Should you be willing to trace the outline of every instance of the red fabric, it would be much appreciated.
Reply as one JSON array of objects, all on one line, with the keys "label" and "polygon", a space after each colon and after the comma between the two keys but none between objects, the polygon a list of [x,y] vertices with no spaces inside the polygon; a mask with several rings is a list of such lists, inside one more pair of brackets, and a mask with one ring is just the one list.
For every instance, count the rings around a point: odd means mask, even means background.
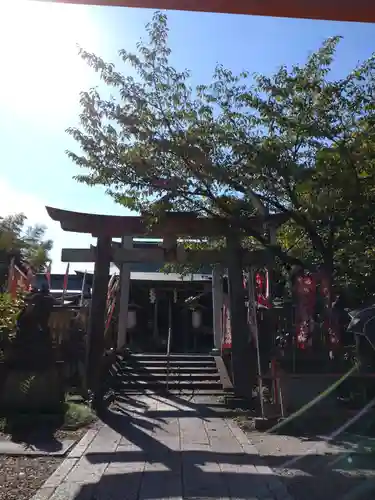
[{"label": "red fabric", "polygon": [[297,347],[304,350],[308,345],[311,338],[313,317],[314,316],[316,301],[316,280],[314,276],[301,276],[297,278],[295,291],[297,298],[296,325],[296,329]]},{"label": "red fabric", "polygon": [[230,324],[230,316],[229,309],[226,304],[223,306],[222,315],[222,330],[223,334],[222,349],[223,350],[232,348],[232,338]]},{"label": "red fabric", "polygon": [[320,292],[322,297],[324,301],[325,312],[324,313],[324,331],[325,331],[328,343],[333,347],[337,346],[340,342],[340,337],[339,332],[340,328],[336,317],[332,313],[332,308],[331,285],[330,280],[328,276],[322,274],[320,277]]},{"label": "red fabric", "polygon": [[10,293],[12,298],[15,299],[17,298],[18,281],[17,278],[16,273],[14,272],[11,278],[10,287]]},{"label": "red fabric", "polygon": [[256,298],[258,305],[260,305],[268,308],[272,307],[269,301],[269,290],[268,275],[267,271],[264,277],[261,273],[257,273],[255,277],[256,293]]}]

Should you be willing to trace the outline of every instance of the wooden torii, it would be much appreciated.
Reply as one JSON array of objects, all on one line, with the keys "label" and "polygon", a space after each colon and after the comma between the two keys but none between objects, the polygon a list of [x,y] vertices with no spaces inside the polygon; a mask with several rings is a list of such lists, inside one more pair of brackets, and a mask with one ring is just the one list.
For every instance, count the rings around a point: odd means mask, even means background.
[{"label": "wooden torii", "polygon": [[208,0],[40,0],[60,3],[131,7],[157,9],[237,14],[290,18],[299,18],[321,20],[375,23],[375,3],[371,0],[326,0]]},{"label": "wooden torii", "polygon": [[[207,263],[224,265],[228,269],[231,315],[231,330],[237,331],[242,329],[246,318],[241,318],[242,310],[240,305],[243,298],[242,265],[265,265],[269,263],[270,256],[266,251],[245,252],[239,248],[235,240],[228,231],[228,222],[222,219],[207,218],[199,217],[193,213],[170,212],[165,214],[160,222],[150,226],[148,219],[141,216],[116,216],[88,214],[46,207],[48,213],[52,220],[60,223],[61,228],[65,231],[90,234],[97,239],[97,245],[87,249],[63,249],[62,260],[72,262],[95,262],[92,297],[88,327],[89,347],[89,378],[92,387],[97,384],[98,368],[104,349],[104,323],[106,307],[106,300],[111,261],[117,264],[127,264],[131,262],[159,262],[172,261],[182,263]],[[226,237],[227,247],[220,251],[184,251],[177,243],[177,238],[191,238],[214,237]],[[269,228],[277,228],[289,218],[284,214],[274,214],[266,218],[258,216],[245,221],[256,231],[262,231],[266,223]],[[162,247],[145,248],[133,248],[132,239],[142,237],[163,239]],[[120,246],[112,241],[113,238],[122,238],[123,243],[130,240],[130,244]],[[233,336],[232,349],[244,350],[242,345],[236,345],[237,336]],[[128,297],[128,289],[120,292]]]}]

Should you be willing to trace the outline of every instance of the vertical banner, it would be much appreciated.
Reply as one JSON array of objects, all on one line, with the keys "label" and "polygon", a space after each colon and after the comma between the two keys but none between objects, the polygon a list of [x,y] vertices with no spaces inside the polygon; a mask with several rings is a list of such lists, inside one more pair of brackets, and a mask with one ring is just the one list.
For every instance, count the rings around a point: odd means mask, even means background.
[{"label": "vertical banner", "polygon": [[230,310],[228,306],[228,297],[225,297],[224,300],[222,312],[222,327],[223,337],[222,346],[222,350],[227,350],[232,348],[232,338],[231,331],[230,314]]},{"label": "vertical banner", "polygon": [[297,277],[295,286],[296,306],[296,330],[297,348],[304,349],[311,345],[314,326],[314,317],[316,302],[316,280],[314,276],[306,275]]},{"label": "vertical banner", "polygon": [[264,419],[264,414],[263,385],[261,363],[261,359],[259,341],[259,333],[257,317],[257,310],[255,292],[257,277],[255,274],[253,267],[250,267],[248,275],[248,318],[249,328],[252,334],[256,349],[257,359],[258,382],[260,403],[261,409],[261,415]]},{"label": "vertical banner", "polygon": [[256,276],[253,268],[249,269],[247,282],[248,294],[248,321],[250,333],[251,338],[255,345],[257,345],[258,330],[257,317],[257,310],[256,305],[258,301],[256,295],[255,289],[256,285]]},{"label": "vertical banner", "polygon": [[18,291],[22,292],[26,292],[28,290],[29,282],[29,276],[20,270],[18,266],[14,264],[16,259],[12,258],[9,268],[8,277],[8,291],[15,300],[17,296]]},{"label": "vertical banner", "polygon": [[269,284],[268,280],[269,278],[268,271],[258,271],[255,275],[256,298],[258,305],[269,308],[271,305],[269,299]]},{"label": "vertical banner", "polygon": [[47,266],[46,272],[45,274],[48,285],[48,288],[51,289],[51,262],[49,262]]},{"label": "vertical banner", "polygon": [[339,332],[340,328],[337,319],[332,312],[332,302],[331,285],[331,281],[329,277],[325,274],[320,274],[320,294],[323,301],[324,313],[324,320],[323,324],[326,341],[333,347],[338,345],[340,340],[339,337]]}]

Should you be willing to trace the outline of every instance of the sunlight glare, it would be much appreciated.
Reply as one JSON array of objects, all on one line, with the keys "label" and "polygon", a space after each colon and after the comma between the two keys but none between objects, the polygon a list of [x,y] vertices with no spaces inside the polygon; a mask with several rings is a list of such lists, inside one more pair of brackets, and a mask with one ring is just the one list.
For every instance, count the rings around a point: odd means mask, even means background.
[{"label": "sunlight glare", "polygon": [[2,0],[0,4],[0,17],[1,21],[0,40],[1,75],[0,80],[0,106],[17,114],[30,115],[34,119],[43,118],[58,119],[70,112],[77,106],[79,92],[90,86],[91,72],[78,56],[77,43],[91,51],[95,51],[95,27],[90,18],[89,6],[82,6],[35,2],[28,0]]}]

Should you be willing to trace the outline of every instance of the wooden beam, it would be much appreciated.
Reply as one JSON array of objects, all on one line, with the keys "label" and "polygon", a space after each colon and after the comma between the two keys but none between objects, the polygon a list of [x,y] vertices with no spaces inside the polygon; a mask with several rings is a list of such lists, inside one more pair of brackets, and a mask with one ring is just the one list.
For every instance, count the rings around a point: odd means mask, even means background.
[{"label": "wooden beam", "polygon": [[375,4],[370,0],[358,0],[354,3],[350,0],[248,0],[133,0],[39,0],[64,3],[112,6],[121,6],[141,8],[191,11],[254,15],[259,16],[314,19],[336,21],[375,22]]}]

